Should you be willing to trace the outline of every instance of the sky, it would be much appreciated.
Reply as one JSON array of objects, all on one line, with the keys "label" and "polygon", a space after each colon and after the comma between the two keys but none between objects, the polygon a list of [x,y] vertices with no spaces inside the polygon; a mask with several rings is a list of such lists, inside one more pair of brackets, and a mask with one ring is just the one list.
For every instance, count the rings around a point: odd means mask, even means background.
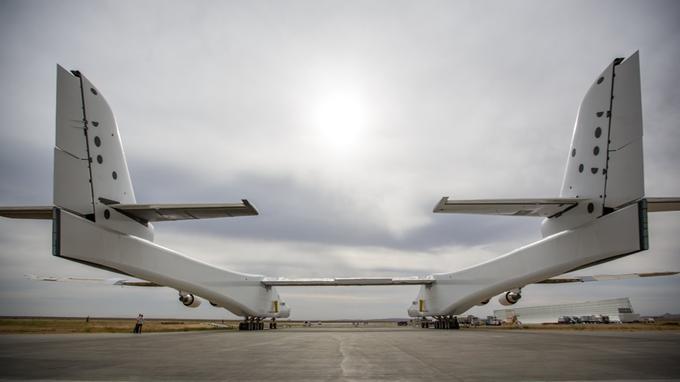
[{"label": "sky", "polygon": [[[673,1],[285,1],[0,1],[0,205],[51,205],[55,107],[56,64],[83,72],[105,96],[116,117],[138,203],[192,203],[233,202],[247,197],[260,212],[260,216],[156,224],[156,243],[229,270],[289,277],[408,276],[453,271],[491,259],[540,238],[540,218],[433,214],[432,209],[442,196],[460,199],[558,197],[578,105],[594,78],[614,59],[640,51],[644,129],[645,183],[647,196],[680,196],[680,131],[680,4]],[[194,310],[183,307],[173,289],[42,282],[26,279],[26,274],[109,278],[117,275],[51,256],[50,221],[0,220],[0,315],[130,316],[232,319],[234,315],[206,304]],[[375,318],[404,317],[418,286],[352,287],[280,288],[279,293],[292,309],[292,319]],[[629,297],[635,310],[643,314],[680,313],[680,276],[571,285],[529,285],[517,307]],[[680,212],[650,214],[650,250],[578,272],[582,275],[680,270]],[[469,311],[483,317],[501,306],[494,299],[487,305]]]}]

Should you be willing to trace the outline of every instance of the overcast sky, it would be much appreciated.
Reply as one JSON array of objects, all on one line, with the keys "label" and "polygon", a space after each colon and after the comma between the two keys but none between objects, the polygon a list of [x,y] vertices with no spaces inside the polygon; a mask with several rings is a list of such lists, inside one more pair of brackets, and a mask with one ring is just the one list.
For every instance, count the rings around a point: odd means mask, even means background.
[{"label": "overcast sky", "polygon": [[[231,202],[247,197],[261,213],[255,217],[156,224],[156,242],[194,257],[228,269],[272,276],[302,277],[423,275],[454,270],[492,258],[540,238],[540,219],[432,214],[432,208],[443,195],[455,198],[552,197],[559,193],[578,105],[593,80],[613,59],[641,51],[646,193],[650,196],[680,196],[680,70],[680,4],[673,1],[525,1],[521,2],[461,1],[251,1],[247,2],[175,1],[2,1],[0,10],[0,205],[51,204],[55,108],[56,64],[82,71],[103,93],[116,115],[138,203]],[[0,220],[0,315],[122,316],[232,318],[232,314],[205,304],[194,310],[182,307],[174,290],[47,283],[28,280],[22,275],[116,277],[109,273],[50,256],[50,221]],[[279,291],[297,319],[404,317],[418,287],[340,287],[332,288],[283,288]],[[643,314],[680,313],[680,277],[582,284],[526,287],[519,307],[630,296],[634,309]],[[680,270],[680,212],[650,215],[651,250],[578,272],[590,274]],[[500,306],[496,301],[470,312],[484,316]]]}]

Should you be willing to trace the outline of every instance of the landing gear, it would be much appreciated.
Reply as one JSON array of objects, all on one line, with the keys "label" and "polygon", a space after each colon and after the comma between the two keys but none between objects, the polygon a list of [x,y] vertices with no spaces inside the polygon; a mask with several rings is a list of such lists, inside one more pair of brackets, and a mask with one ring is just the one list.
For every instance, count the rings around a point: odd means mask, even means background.
[{"label": "landing gear", "polygon": [[[246,317],[243,321],[239,323],[239,331],[253,331],[264,330],[264,325],[263,318],[259,317]],[[274,318],[272,318],[272,322],[269,323],[269,329],[276,329],[277,325]]]},{"label": "landing gear", "polygon": [[239,330],[251,331],[256,330],[262,330],[263,328],[263,323],[262,323],[260,318],[258,317],[246,317],[245,320],[239,323]]},{"label": "landing gear", "polygon": [[[455,330],[460,328],[457,318],[454,316],[435,316],[434,327],[436,329],[451,329]],[[429,328],[429,321],[425,321],[421,323],[421,328]]]}]

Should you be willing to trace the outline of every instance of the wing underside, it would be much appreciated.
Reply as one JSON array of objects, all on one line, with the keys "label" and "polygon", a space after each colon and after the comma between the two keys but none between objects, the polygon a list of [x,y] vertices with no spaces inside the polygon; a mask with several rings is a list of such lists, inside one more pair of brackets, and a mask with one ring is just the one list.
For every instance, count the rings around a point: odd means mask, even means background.
[{"label": "wing underside", "polygon": [[[571,198],[520,199],[490,199],[468,200],[451,200],[447,197],[443,197],[435,207],[433,212],[438,213],[451,213],[472,214],[518,216],[547,217],[552,217],[560,214],[574,207],[580,202],[587,202],[587,199]],[[680,211],[680,197],[647,197],[648,212]]]},{"label": "wing underside", "polygon": [[52,214],[53,206],[18,206],[16,207],[0,207],[0,216],[9,218],[22,219],[52,219]]},{"label": "wing underside", "polygon": [[[119,212],[144,223],[150,222],[188,220],[259,215],[254,206],[245,199],[240,203],[202,204],[120,204],[116,202],[100,198],[107,206]],[[21,219],[52,219],[53,206],[17,206],[13,207],[0,207],[0,216]]]},{"label": "wing underside", "polygon": [[619,280],[650,277],[667,276],[671,276],[680,273],[680,272],[649,272],[647,273],[637,273],[613,275],[603,275],[581,276],[558,277],[552,278],[535,283],[538,284],[552,284],[571,283],[580,282],[603,281]]},{"label": "wing underside", "polygon": [[[380,286],[403,285],[432,285],[437,281],[431,277],[416,277],[368,277],[334,278],[265,278],[260,282],[266,287],[299,286]],[[160,287],[164,286],[146,280],[134,279],[110,278],[64,277],[25,275],[26,277],[34,280],[52,282],[71,282],[105,284],[117,286],[148,287]],[[569,283],[618,280],[676,275],[680,272],[656,272],[607,275],[578,276],[556,277],[537,282],[534,284],[558,284]]]},{"label": "wing underside", "polygon": [[110,207],[126,215],[145,222],[171,221],[216,218],[259,215],[257,211],[245,198],[241,203],[219,204],[109,204]]},{"label": "wing underside", "polygon": [[406,277],[359,277],[355,278],[266,278],[262,280],[262,284],[268,287],[277,286],[343,286],[400,285],[429,285],[435,282],[434,278]]},{"label": "wing underside", "polygon": [[646,198],[648,205],[648,212],[657,212],[676,211],[680,211],[680,197],[650,197]]},{"label": "wing underside", "polygon": [[522,199],[491,199],[469,200],[451,200],[447,197],[443,197],[435,207],[433,212],[438,213],[455,213],[472,214],[495,215],[518,216],[549,217],[559,214],[575,206],[585,199],[569,198]]},{"label": "wing underside", "polygon": [[118,286],[150,287],[161,287],[163,286],[149,281],[136,279],[106,278],[108,279],[101,278],[79,277],[61,277],[47,276],[25,275],[28,278],[33,280],[51,282],[68,282],[83,283],[100,284]]}]

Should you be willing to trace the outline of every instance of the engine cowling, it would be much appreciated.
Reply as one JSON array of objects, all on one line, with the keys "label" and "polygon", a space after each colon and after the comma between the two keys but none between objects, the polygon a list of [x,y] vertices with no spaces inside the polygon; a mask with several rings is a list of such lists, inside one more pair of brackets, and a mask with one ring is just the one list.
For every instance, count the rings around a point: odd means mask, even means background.
[{"label": "engine cowling", "polygon": [[500,304],[506,306],[513,305],[518,302],[521,298],[521,293],[514,291],[508,291],[500,296],[498,300]]},{"label": "engine cowling", "polygon": [[180,302],[187,307],[194,308],[199,307],[201,303],[200,299],[191,294],[180,294],[179,299]]}]

